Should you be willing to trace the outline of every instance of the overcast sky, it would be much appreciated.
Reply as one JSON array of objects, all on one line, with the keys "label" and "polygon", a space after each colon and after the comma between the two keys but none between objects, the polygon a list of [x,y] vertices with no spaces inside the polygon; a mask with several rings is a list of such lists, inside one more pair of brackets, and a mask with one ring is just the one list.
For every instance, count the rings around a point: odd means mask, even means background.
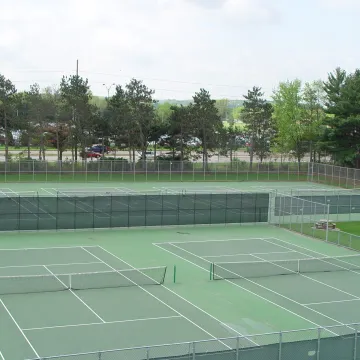
[{"label": "overcast sky", "polygon": [[240,99],[253,85],[261,86],[268,96],[280,81],[297,78],[306,81],[326,78],[327,73],[339,66],[351,72],[360,65],[359,33],[360,0],[23,0],[0,0],[0,73],[11,79],[19,90],[28,89],[30,84],[37,82],[42,87],[59,84],[62,75],[74,74],[77,58],[79,62],[79,74],[89,80],[93,94],[103,96],[108,93],[103,84],[124,84],[133,77],[144,80],[145,84],[156,91],[155,98],[160,99],[172,98],[188,99],[202,87],[210,91],[214,98]]}]

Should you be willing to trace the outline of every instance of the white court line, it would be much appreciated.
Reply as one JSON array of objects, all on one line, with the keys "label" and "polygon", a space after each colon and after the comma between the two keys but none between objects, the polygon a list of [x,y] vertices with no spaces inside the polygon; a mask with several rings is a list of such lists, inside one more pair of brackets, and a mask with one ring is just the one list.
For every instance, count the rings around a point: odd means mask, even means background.
[{"label": "white court line", "polygon": [[[177,241],[167,242],[168,243],[171,244],[178,244],[195,243],[199,243],[216,242],[220,242],[239,241],[250,241],[259,240],[263,241],[265,239],[263,238],[258,237],[256,238],[239,238],[223,239],[203,240],[183,241]],[[154,243],[152,244],[157,245],[165,244],[167,243],[165,241],[164,243]],[[272,237],[267,238],[270,239],[272,239]]]},{"label": "white court line", "polygon": [[5,360],[5,357],[3,355],[1,351],[0,352],[0,359]]},{"label": "white court line", "polygon": [[[50,215],[50,217],[53,217],[51,218],[56,219],[56,217],[55,217],[51,214],[45,210],[43,209],[38,205],[38,209],[44,213]],[[33,206],[37,206],[36,205],[27,200],[26,201]],[[38,197],[38,202],[40,202],[39,195]]]},{"label": "white court line", "polygon": [[13,316],[4,303],[2,299],[0,299],[0,302],[12,320],[24,338],[38,359],[40,356],[37,352],[34,347],[29,340],[23,331],[20,327],[16,320],[15,320]]},{"label": "white court line", "polygon": [[[218,338],[213,335],[199,325],[194,322],[190,319],[185,316],[162,300],[147,290],[143,287],[138,285],[132,281],[132,282],[149,295],[176,313],[189,322],[214,339],[217,340]],[[100,249],[114,257],[128,266],[133,269],[136,269],[128,263],[118,257],[107,250],[100,246],[99,247]],[[108,264],[89,251],[85,248],[84,249],[85,251],[92,255],[96,258],[101,261],[111,269],[118,272],[118,271]],[[162,284],[163,285],[159,285],[162,286],[166,289],[167,289],[176,295],[178,295],[177,294]],[[230,347],[221,341],[218,342],[220,342],[226,347],[230,349],[232,348]],[[252,340],[250,341],[256,345],[259,345]],[[237,333],[241,335],[238,331],[236,331],[229,327],[231,329]],[[188,300],[187,302],[191,304]]]},{"label": "white court line", "polygon": [[[96,218],[107,218],[111,215],[101,210],[91,206],[91,205],[84,203],[81,202],[81,200],[75,200],[74,203],[69,202],[71,201],[67,201],[68,203],[73,204],[77,207],[77,208],[86,212],[87,213],[93,214]],[[104,217],[96,215],[97,213],[93,211],[91,213],[89,210],[90,209],[94,210],[94,209],[99,211],[99,212],[104,214],[108,216]],[[62,198],[67,198],[65,197],[71,198],[71,196],[63,194],[61,197]],[[83,208],[78,205],[79,201],[82,206],[88,206],[89,209]],[[93,196],[97,195],[96,194],[96,192],[94,192]],[[57,189],[53,188],[51,189],[57,191],[55,190]],[[76,195],[76,194],[77,193],[73,194]],[[77,199],[79,199],[78,197]]]},{"label": "white court line", "polygon": [[[43,250],[62,249],[82,249],[82,246],[80,245],[76,246],[72,246],[56,247],[47,247],[29,248],[4,248],[0,249],[0,251],[18,251],[37,250]],[[96,247],[98,246],[92,245],[86,245],[86,247]]]},{"label": "white court line", "polygon": [[55,194],[44,188],[41,188],[41,190],[46,192],[52,195],[52,196],[56,196],[56,192]]},{"label": "white court line", "polygon": [[347,299],[345,300],[336,300],[332,301],[316,302],[303,304],[307,306],[315,305],[319,305],[326,304],[337,303],[350,302],[359,301],[360,299]]},{"label": "white court line", "polygon": [[[47,264],[45,265],[51,267],[52,266],[62,266],[77,265],[96,264],[101,264],[101,262],[97,261],[93,261],[95,262],[88,262],[70,263],[65,263],[51,264]],[[0,269],[13,268],[24,268],[39,267],[43,267],[44,265],[45,264],[33,264],[31,265],[17,265],[5,266],[1,266]]]},{"label": "white court line", "polygon": [[[232,272],[233,274],[238,276],[238,278],[246,281],[256,285],[275,294],[288,300],[307,309],[316,313],[331,320],[340,324],[341,325],[345,325],[345,324],[335,319],[331,318],[331,317],[311,308],[304,305],[295,300],[288,297],[271,289],[252,280],[234,272]],[[170,244],[179,249],[205,261],[209,263],[212,263],[208,260],[204,259],[199,256],[188,251],[178,246],[171,243]],[[322,283],[322,284],[344,293],[345,293],[356,298],[357,297],[353,295],[339,289],[333,287],[324,283]],[[308,277],[302,274],[296,273],[294,273],[297,275],[301,275],[305,277]],[[270,262],[263,259],[260,260],[268,262]],[[316,281],[320,283],[322,282],[318,281]],[[224,269],[228,271],[230,270]]]},{"label": "white court line", "polygon": [[[21,206],[20,207],[24,208],[24,209],[29,212],[24,214],[30,214],[35,216],[35,218],[39,218],[39,216],[31,211],[21,203],[21,199],[20,202],[15,201],[12,197],[4,197],[10,199],[16,204]],[[18,196],[17,193],[10,189],[13,194]]]},{"label": "white court line", "polygon": [[[256,253],[237,253],[233,254],[209,255],[198,255],[204,258],[210,258],[225,257],[240,256],[255,255],[259,255],[278,254],[295,253],[299,253],[295,250],[291,251],[282,251],[274,252]],[[168,243],[171,244],[173,243]],[[268,261],[267,259],[266,261]]]},{"label": "white court line", "polygon": [[61,328],[78,327],[88,326],[99,325],[104,325],[121,323],[136,322],[148,321],[157,320],[163,320],[177,318],[183,318],[179,315],[174,315],[172,316],[155,317],[149,318],[143,318],[131,319],[114,321],[104,322],[106,323],[100,322],[93,323],[75,324],[66,325],[52,326],[40,327],[21,329],[24,331],[33,331],[49,329]]},{"label": "white court line", "polygon": [[[316,282],[325,286],[333,289],[337,291],[341,292],[345,294],[353,297],[358,300],[360,300],[360,298],[355,295],[352,294],[330,285],[316,279],[314,279],[302,273],[296,272],[293,273],[295,274],[308,279],[312,281]],[[286,270],[290,270],[287,268],[275,263],[272,261],[267,260],[255,255],[252,255],[256,258],[267,263],[269,263],[277,266]]]},{"label": "white court line", "polygon": [[[68,290],[81,302],[99,319],[104,323],[105,323],[105,319],[104,321],[97,313],[76,294],[73,290],[69,288]],[[44,265],[44,268],[52,275],[66,288],[68,288],[68,286],[61,281],[53,272]]]},{"label": "white court line", "polygon": [[[313,321],[306,318],[294,312],[287,308],[282,306],[279,304],[272,301],[267,298],[260,295],[234,282],[229,279],[225,279],[222,281],[225,281],[255,296],[280,308],[285,311],[290,313],[308,322],[313,324],[317,327],[321,327],[322,328],[323,326],[318,324]],[[154,244],[154,245],[167,252],[183,260],[209,273],[209,269],[203,267],[179,255],[174,253],[167,249],[163,248],[160,246],[156,244]],[[274,291],[270,290],[255,282],[247,279],[244,279],[249,281],[274,293],[280,295]],[[329,330],[328,331],[330,332],[334,334],[335,335],[339,335]],[[196,255],[189,252],[191,255],[196,256]],[[208,260],[204,259],[202,260],[209,262]],[[184,251],[186,251],[186,250],[179,248],[180,249]],[[299,305],[301,305],[300,302]]]},{"label": "white court line", "polygon": [[[360,275],[360,272],[358,271],[349,269],[340,265],[333,264],[331,263],[333,265],[340,268],[353,273]],[[320,254],[324,256],[324,258],[319,260],[328,263],[330,262],[326,261],[326,258],[330,257],[331,258],[333,256],[329,256],[315,251],[309,250],[310,251]],[[347,262],[343,260],[338,259],[338,261],[348,265],[354,265],[351,263]],[[311,258],[315,258],[310,256],[312,255],[307,254],[297,251],[300,254],[308,256]],[[359,254],[355,254],[357,255],[343,255],[344,258],[346,258],[346,256],[352,257],[353,256],[360,256]],[[269,239],[263,240],[272,244],[276,245],[276,244],[269,240]],[[278,245],[279,246],[290,250],[292,249],[282,245]],[[276,238],[272,238],[272,239],[280,241],[282,241],[282,240]],[[288,243],[284,241],[283,241],[284,242],[290,245],[292,243]],[[296,246],[298,245],[293,244]]]}]

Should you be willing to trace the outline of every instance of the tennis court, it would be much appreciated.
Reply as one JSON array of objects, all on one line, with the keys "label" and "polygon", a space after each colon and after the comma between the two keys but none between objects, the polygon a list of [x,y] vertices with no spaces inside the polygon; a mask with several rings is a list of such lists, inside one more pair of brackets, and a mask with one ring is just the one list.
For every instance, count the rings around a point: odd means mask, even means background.
[{"label": "tennis court", "polygon": [[[100,246],[76,246],[74,247],[59,247],[7,249],[1,249],[0,287],[1,327],[3,356],[12,359],[22,359],[83,352],[185,341],[202,340],[227,336],[230,332],[237,333],[229,328],[222,328],[219,321],[195,308],[191,303],[160,286],[164,282],[167,268],[163,266],[139,269],[135,269]],[[218,341],[218,350],[227,348],[226,343]]]},{"label": "tennis court", "polygon": [[[196,343],[196,354],[233,349],[236,344],[233,337],[238,337],[239,345],[245,349],[278,342],[278,332],[330,326],[336,327],[323,331],[325,337],[347,334],[355,330],[351,323],[360,323],[358,308],[360,301],[359,279],[360,273],[360,258],[357,252],[321,241],[312,239],[266,223],[235,225],[187,226],[164,228],[132,228],[74,232],[5,232],[0,241],[0,360],[22,360],[69,354],[88,353],[67,357],[71,359],[115,359],[117,354],[107,350],[124,349],[119,356],[135,360],[146,359],[146,351],[150,350],[151,358],[175,356],[191,353],[194,341],[206,341]],[[136,184],[123,187],[94,186],[81,189],[69,185],[56,187],[52,184],[36,189],[15,184],[1,190],[5,197],[23,192],[34,192],[34,198],[39,199],[38,193],[53,197],[71,195],[73,191],[91,193],[101,198],[104,193],[122,192],[127,195],[152,190],[166,195],[185,194],[195,190],[221,195],[230,191],[229,185],[189,186],[184,194],[181,184],[176,187],[164,184],[155,188],[150,184]],[[316,331],[303,331],[284,336],[284,341],[298,341],[316,338]],[[44,221],[53,221],[46,207],[31,208],[31,201],[24,210],[41,222],[39,208],[44,209]],[[27,193],[23,198],[30,199],[32,194]],[[152,347],[172,343],[177,345]]]}]

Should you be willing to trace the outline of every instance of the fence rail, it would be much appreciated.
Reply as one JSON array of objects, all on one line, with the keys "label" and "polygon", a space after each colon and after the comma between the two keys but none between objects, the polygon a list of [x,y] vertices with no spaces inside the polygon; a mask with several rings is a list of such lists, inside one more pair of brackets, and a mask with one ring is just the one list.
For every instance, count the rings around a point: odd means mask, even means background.
[{"label": "fence rail", "polygon": [[232,181],[265,181],[270,180],[293,181],[306,181],[309,176],[309,163],[262,162],[250,164],[249,162],[239,161],[220,163],[209,163],[204,167],[202,163],[179,161],[139,161],[134,163],[122,160],[94,160],[73,162],[69,161],[55,161],[17,160],[19,161],[0,162],[0,181],[5,182],[64,182],[68,181],[91,182],[114,181]]},{"label": "fence rail", "polygon": [[358,169],[343,167],[327,164],[313,163],[309,163],[309,169],[308,180],[312,182],[322,183],[330,185],[342,187],[347,188],[356,188],[360,187],[360,169]]},{"label": "fence rail", "polygon": [[359,324],[349,324],[305,329],[270,333],[190,342],[157,345],[153,346],[128,348],[64,355],[37,358],[31,360],[48,360],[52,359],[63,360],[98,360],[102,359],[113,360],[117,359],[138,360],[150,359],[211,360],[301,360],[305,359],[322,360],[337,360],[341,359],[356,360],[360,359],[360,343],[358,334]]}]

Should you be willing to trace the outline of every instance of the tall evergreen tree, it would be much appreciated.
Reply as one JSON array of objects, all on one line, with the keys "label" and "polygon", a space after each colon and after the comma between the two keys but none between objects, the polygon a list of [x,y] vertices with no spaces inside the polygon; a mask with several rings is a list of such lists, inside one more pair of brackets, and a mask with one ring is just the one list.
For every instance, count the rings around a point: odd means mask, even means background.
[{"label": "tall evergreen tree", "polygon": [[327,126],[323,138],[323,146],[332,156],[336,163],[345,166],[355,166],[359,167],[360,147],[360,69],[356,69],[354,73],[346,74],[344,70],[337,68],[334,73],[329,73],[327,82],[324,82],[324,89],[327,96],[326,107],[326,111],[328,115],[326,122]]},{"label": "tall evergreen tree", "polygon": [[250,159],[250,168],[252,168],[254,154],[259,158],[261,162],[270,155],[270,148],[271,142],[275,133],[274,130],[274,126],[272,118],[272,113],[273,109],[271,104],[265,100],[264,95],[260,87],[253,86],[252,90],[248,90],[247,95],[244,95],[245,100],[243,104],[244,107],[241,113],[241,118],[246,126],[245,130],[250,139],[250,145],[249,149]]},{"label": "tall evergreen tree", "polygon": [[209,92],[204,89],[200,89],[200,91],[193,96],[193,105],[191,108],[191,115],[196,137],[200,138],[202,149],[202,159],[204,168],[207,168],[208,160],[211,151],[215,149],[218,143],[219,135],[223,125],[218,114],[218,110],[215,105],[216,101],[212,99]]}]

